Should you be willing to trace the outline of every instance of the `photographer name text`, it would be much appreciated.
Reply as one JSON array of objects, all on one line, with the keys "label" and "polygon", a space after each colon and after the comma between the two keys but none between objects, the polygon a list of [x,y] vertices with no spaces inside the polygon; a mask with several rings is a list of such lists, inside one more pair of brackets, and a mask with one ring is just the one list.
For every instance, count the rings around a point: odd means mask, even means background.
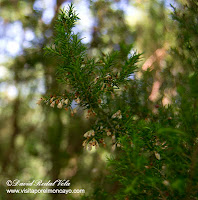
[{"label": "photographer name text", "polygon": [[34,180],[30,182],[21,182],[20,180],[16,179],[14,180],[10,180],[6,181],[6,185],[9,186],[53,186],[51,187],[56,186],[61,186],[59,187],[63,186],[61,187],[65,186],[69,187],[70,185],[70,180],[64,180],[58,179],[53,182],[50,179],[48,182],[44,182],[41,180]]}]

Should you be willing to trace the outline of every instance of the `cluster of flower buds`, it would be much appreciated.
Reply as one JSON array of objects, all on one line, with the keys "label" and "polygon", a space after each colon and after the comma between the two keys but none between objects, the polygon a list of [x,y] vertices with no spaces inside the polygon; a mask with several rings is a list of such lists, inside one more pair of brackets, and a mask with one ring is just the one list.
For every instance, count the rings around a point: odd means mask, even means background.
[{"label": "cluster of flower buds", "polygon": [[112,115],[113,120],[115,118],[122,119],[122,117],[121,110],[118,110],[117,112]]},{"label": "cluster of flower buds", "polygon": [[52,97],[50,100],[50,107],[53,107],[54,108],[57,103],[57,108],[61,109],[64,105],[68,105],[69,101],[69,99],[64,99],[58,100],[60,99],[55,100],[55,97]]},{"label": "cluster of flower buds", "polygon": [[[67,112],[68,108],[69,100],[68,98],[58,98],[54,96],[51,96],[51,98],[46,100],[47,99],[41,98],[37,101],[38,106],[39,105],[43,102],[42,101],[47,105],[51,104],[50,105],[50,107],[54,108],[56,104],[58,106],[56,107],[60,109],[64,108]],[[71,116],[73,116],[75,112],[76,113],[77,112],[76,108],[72,110],[71,111]],[[80,99],[79,98],[76,99],[77,101],[78,104],[80,101]]]},{"label": "cluster of flower buds", "polygon": [[85,136],[87,138],[95,135],[95,131],[94,130],[90,130],[88,131],[84,134],[84,138]]},{"label": "cluster of flower buds", "polygon": [[112,85],[112,76],[109,74],[108,74],[105,76],[106,82],[107,87],[111,87]]},{"label": "cluster of flower buds", "polygon": [[[107,136],[110,136],[112,134],[110,129],[106,128],[103,130],[106,132]],[[102,126],[102,128],[103,128],[103,127]],[[100,127],[100,129],[101,129],[101,128]]]},{"label": "cluster of flower buds", "polygon": [[[111,87],[112,85],[112,76],[109,74],[107,74],[104,78],[105,80],[102,84],[101,90],[104,90],[104,88],[106,92],[107,91],[107,87]],[[99,78],[100,77],[96,77],[94,80],[94,83],[97,83],[97,81]]]},{"label": "cluster of flower buds", "polygon": [[86,117],[87,119],[91,117],[93,117],[97,114],[92,110],[90,108],[87,112]]},{"label": "cluster of flower buds", "polygon": [[87,147],[87,150],[91,151],[93,146],[94,148],[95,146],[95,149],[99,148],[99,144],[97,140],[94,138],[92,140],[88,142],[88,140],[87,138],[84,142],[83,140],[83,144],[82,144],[86,150]]},{"label": "cluster of flower buds", "polygon": [[[94,145],[96,150],[99,146],[99,143],[103,145],[105,148],[106,146],[106,144],[103,138],[99,139],[98,141],[94,138],[90,140],[90,138],[95,136],[95,132],[94,130],[90,130],[88,131],[84,134],[84,138],[85,136],[86,140],[84,140],[82,145],[84,148],[90,150],[88,151],[92,150],[92,148]],[[102,125],[100,128],[103,129]]]}]

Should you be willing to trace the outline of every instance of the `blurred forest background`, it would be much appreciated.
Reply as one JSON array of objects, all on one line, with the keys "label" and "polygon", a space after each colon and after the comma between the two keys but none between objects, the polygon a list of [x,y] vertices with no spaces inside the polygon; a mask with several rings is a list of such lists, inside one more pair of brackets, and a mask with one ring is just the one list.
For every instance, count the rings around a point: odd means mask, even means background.
[{"label": "blurred forest background", "polygon": [[[91,194],[97,184],[103,184],[104,178],[108,173],[106,169],[107,158],[113,154],[110,146],[89,152],[82,148],[83,135],[90,127],[90,122],[83,115],[78,113],[73,116],[64,110],[54,109],[36,105],[37,100],[45,94],[53,94],[62,86],[58,84],[54,75],[57,63],[54,58],[45,57],[43,48],[51,42],[54,31],[53,27],[59,9],[67,5],[72,1],[60,0],[0,0],[0,163],[0,200],[35,200],[80,199],[79,194],[60,195],[56,194],[6,194],[6,181],[18,179],[24,182],[41,179],[45,182],[58,179],[69,179],[71,183],[71,189],[85,189],[86,195]],[[79,0],[73,0],[74,6],[81,19],[75,28],[74,32],[80,32],[83,43],[87,44],[90,56],[97,56],[101,51],[106,53],[113,49],[120,50],[120,44],[134,44],[131,53],[135,50],[143,54],[139,66],[138,72],[130,78],[136,81],[131,90],[131,96],[135,99],[132,107],[135,114],[140,115],[146,110],[150,110],[155,116],[159,114],[158,107],[174,103],[173,99],[178,95],[178,85],[183,96],[188,96],[188,89],[186,85],[186,80],[197,68],[197,55],[198,45],[197,33],[198,27],[197,14],[193,25],[192,18],[198,10],[182,15],[186,23],[179,24],[171,14],[174,10],[169,4],[173,4],[181,13],[186,0]],[[195,127],[195,123],[187,111],[183,116],[187,119],[188,127]],[[184,44],[186,38],[193,42],[187,44],[188,51],[182,51],[180,47]],[[184,109],[188,110],[194,102],[184,97],[186,103]],[[196,97],[197,91],[195,83],[193,99]],[[188,25],[187,32],[182,30]],[[116,190],[116,183],[112,190]],[[195,6],[191,6],[197,9],[195,0]],[[110,187],[107,183],[104,187]],[[197,81],[193,79],[192,84]]]}]

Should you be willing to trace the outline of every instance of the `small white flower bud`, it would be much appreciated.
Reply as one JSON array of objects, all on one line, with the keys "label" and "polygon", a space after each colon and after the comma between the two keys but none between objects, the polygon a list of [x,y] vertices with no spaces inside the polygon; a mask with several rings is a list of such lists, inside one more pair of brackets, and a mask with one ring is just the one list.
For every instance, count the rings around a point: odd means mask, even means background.
[{"label": "small white flower bud", "polygon": [[155,156],[159,161],[161,159],[160,154],[156,152],[155,151]]},{"label": "small white flower bud", "polygon": [[116,147],[116,145],[115,143],[112,147],[112,151],[115,151]]},{"label": "small white flower bud", "polygon": [[111,118],[115,118],[122,119],[121,110],[119,110],[111,116],[113,117]]},{"label": "small white flower bud", "polygon": [[165,186],[168,186],[170,184],[169,181],[165,180],[162,182]]},{"label": "small white flower bud", "polygon": [[84,137],[90,137],[95,135],[95,134],[94,130],[91,130],[87,131],[84,135]]},{"label": "small white flower bud", "polygon": [[51,105],[49,106],[54,108],[55,104],[55,101],[54,101],[50,104]]},{"label": "small white flower bud", "polygon": [[82,144],[83,147],[85,147],[87,143],[87,140],[84,140]]},{"label": "small white flower bud", "polygon": [[111,132],[109,130],[107,133],[107,136],[110,136],[111,134]]},{"label": "small white flower bud", "polygon": [[64,103],[67,105],[69,101],[69,99],[65,99]]},{"label": "small white flower bud", "polygon": [[54,98],[53,96],[50,100],[50,103],[52,103],[54,99]]},{"label": "small white flower bud", "polygon": [[86,137],[87,139],[88,135],[88,133],[87,131],[84,135],[84,137]]},{"label": "small white flower bud", "polygon": [[61,109],[63,105],[62,106],[62,102],[58,102],[60,103],[57,105],[57,108]]},{"label": "small white flower bud", "polygon": [[121,147],[121,144],[119,143],[117,143],[117,147]]},{"label": "small white flower bud", "polygon": [[75,99],[76,103],[78,103],[79,105],[80,101],[80,98],[76,98],[78,99]]}]

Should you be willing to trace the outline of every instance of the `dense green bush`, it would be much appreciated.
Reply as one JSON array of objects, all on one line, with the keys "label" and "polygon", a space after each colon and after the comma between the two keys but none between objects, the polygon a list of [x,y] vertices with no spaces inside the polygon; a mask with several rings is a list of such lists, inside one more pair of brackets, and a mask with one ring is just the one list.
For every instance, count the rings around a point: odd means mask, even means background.
[{"label": "dense green bush", "polygon": [[[178,94],[175,98],[171,106],[165,107],[160,104],[155,104],[155,113],[146,106],[144,80],[139,81],[130,77],[137,69],[137,63],[140,59],[141,55],[136,53],[134,55],[128,54],[133,46],[124,44],[120,45],[123,48],[119,51],[114,51],[104,56],[90,58],[87,54],[87,47],[82,43],[78,34],[74,34],[72,29],[79,18],[76,14],[72,4],[66,11],[62,10],[59,15],[55,27],[56,35],[54,40],[54,44],[50,47],[46,48],[46,52],[57,57],[58,62],[57,77],[60,82],[65,86],[65,91],[58,91],[59,93],[50,97],[46,97],[41,100],[43,104],[48,104],[53,107],[63,108],[70,111],[73,116],[79,109],[84,109],[87,114],[87,118],[91,118],[92,125],[92,129],[84,134],[85,140],[82,145],[89,150],[100,147],[105,147],[109,137],[111,138],[112,148],[115,152],[108,161],[108,176],[106,180],[114,183],[106,191],[103,185],[96,185],[94,194],[82,198],[87,199],[193,199],[197,199],[198,195],[198,164],[197,105],[197,42],[196,32],[197,22],[197,12],[193,12],[197,9],[197,3],[194,2],[181,8],[172,15],[177,20],[179,37],[178,46],[173,50],[176,59],[180,60],[183,55],[183,62],[188,68],[183,76],[181,73],[180,86],[177,86]],[[186,18],[190,20],[189,27],[184,27],[184,21]],[[73,105],[75,101],[77,108]],[[195,56],[191,57],[194,52]]]}]

